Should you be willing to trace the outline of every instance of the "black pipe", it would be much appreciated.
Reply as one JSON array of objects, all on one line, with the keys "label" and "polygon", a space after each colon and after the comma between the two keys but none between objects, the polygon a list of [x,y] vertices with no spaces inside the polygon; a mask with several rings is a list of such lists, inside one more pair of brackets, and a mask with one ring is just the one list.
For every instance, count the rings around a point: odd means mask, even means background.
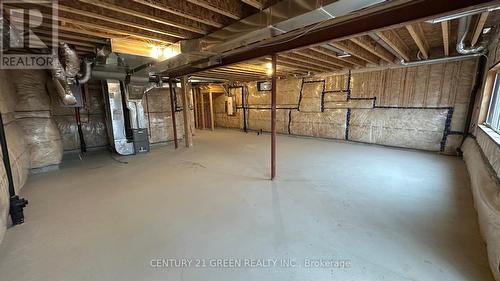
[{"label": "black pipe", "polygon": [[20,197],[15,194],[15,190],[11,167],[10,160],[5,132],[3,123],[2,114],[0,113],[0,143],[2,151],[4,165],[8,181],[8,185],[10,200],[10,204],[9,213],[11,217],[13,226],[14,225],[22,224],[24,221],[24,216],[23,209],[29,202],[25,199]]},{"label": "black pipe", "polygon": [[484,77],[486,71],[488,58],[484,55],[479,58],[479,64],[476,72],[476,76],[475,83],[473,89],[471,93],[468,109],[467,116],[464,129],[462,141],[460,146],[460,148],[469,134],[470,127],[476,99],[477,95],[480,90],[483,83]]},{"label": "black pipe", "polygon": [[80,144],[80,149],[82,153],[88,152],[87,151],[86,143],[85,141],[83,133],[81,120],[80,111],[80,107],[75,107],[75,114],[77,125],[78,132],[79,136]]}]

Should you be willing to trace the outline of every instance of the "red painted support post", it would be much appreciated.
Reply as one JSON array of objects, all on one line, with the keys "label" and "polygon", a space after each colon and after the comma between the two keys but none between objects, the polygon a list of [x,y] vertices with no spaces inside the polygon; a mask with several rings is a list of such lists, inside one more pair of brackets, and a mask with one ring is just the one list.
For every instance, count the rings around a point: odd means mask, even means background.
[{"label": "red painted support post", "polygon": [[176,110],[174,102],[175,100],[175,96],[174,98],[175,92],[173,87],[175,87],[175,81],[173,84],[172,79],[169,80],[170,99],[171,103],[172,121],[173,128],[174,144],[176,150],[178,147],[177,134],[175,112]]},{"label": "red painted support post", "polygon": [[274,180],[276,173],[276,82],[277,78],[276,69],[277,59],[276,54],[272,54],[272,79],[271,102],[271,180]]}]

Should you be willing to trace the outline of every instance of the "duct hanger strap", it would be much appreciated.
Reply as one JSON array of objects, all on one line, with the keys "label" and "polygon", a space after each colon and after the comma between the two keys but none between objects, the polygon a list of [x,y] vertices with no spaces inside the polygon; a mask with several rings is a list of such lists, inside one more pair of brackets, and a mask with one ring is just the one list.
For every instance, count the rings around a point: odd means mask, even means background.
[{"label": "duct hanger strap", "polygon": [[14,184],[11,167],[10,160],[4,126],[2,116],[0,112],[0,143],[2,151],[4,167],[7,175],[9,189],[10,203],[9,213],[11,217],[13,225],[22,224],[24,221],[24,217],[23,208],[28,204],[27,200],[16,195],[15,192]]}]

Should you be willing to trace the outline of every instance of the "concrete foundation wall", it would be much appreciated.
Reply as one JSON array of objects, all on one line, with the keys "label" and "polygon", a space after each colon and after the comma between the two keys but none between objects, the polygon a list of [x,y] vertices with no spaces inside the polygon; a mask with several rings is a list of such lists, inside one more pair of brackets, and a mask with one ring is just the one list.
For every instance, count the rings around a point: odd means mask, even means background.
[{"label": "concrete foundation wall", "polygon": [[[319,76],[303,79],[294,78],[277,80],[277,131],[280,133],[347,140],[401,147],[443,152],[456,155],[462,140],[471,93],[478,63],[477,59],[467,60],[411,67],[353,72],[349,78],[349,73]],[[256,82],[243,84],[246,101],[246,121],[248,129],[270,131],[270,91],[257,91]],[[228,116],[224,110],[224,96],[214,98],[215,118],[216,127],[243,128],[243,111],[241,97],[236,96],[237,112],[235,116]]]}]

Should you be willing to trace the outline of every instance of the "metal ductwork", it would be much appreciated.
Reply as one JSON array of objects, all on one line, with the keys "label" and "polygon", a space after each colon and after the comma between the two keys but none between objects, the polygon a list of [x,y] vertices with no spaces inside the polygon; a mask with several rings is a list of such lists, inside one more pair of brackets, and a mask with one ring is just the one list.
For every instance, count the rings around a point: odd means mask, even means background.
[{"label": "metal ductwork", "polygon": [[70,47],[67,43],[61,42],[59,50],[60,53],[58,57],[53,60],[53,67],[51,70],[53,80],[58,94],[63,104],[67,106],[78,106],[78,101],[77,96],[79,96],[81,91],[80,85],[87,82],[90,77],[92,62],[85,62],[85,73],[81,74],[81,62],[75,50]]},{"label": "metal ductwork", "polygon": [[478,53],[482,52],[485,50],[485,46],[486,45],[482,44],[476,47],[466,47],[465,45],[465,41],[467,37],[470,27],[472,19],[471,16],[466,16],[468,17],[463,17],[459,19],[458,34],[458,38],[456,48],[457,52],[464,55]]},{"label": "metal ductwork", "polygon": [[106,121],[110,142],[117,153],[121,155],[130,155],[149,151],[149,142],[147,126],[142,101],[144,94],[155,86],[149,82],[149,76],[143,72],[138,73],[134,70],[150,63],[142,58],[134,56],[111,53],[104,58],[103,63],[95,66],[91,71],[91,79],[102,81],[106,112]]},{"label": "metal ductwork", "polygon": [[151,73],[160,73],[187,65],[200,68],[218,65],[221,57],[248,47],[252,44],[268,40],[270,45],[273,38],[289,32],[298,30],[309,26],[313,29],[333,18],[346,15],[369,6],[384,2],[383,0],[323,0],[320,7],[317,0],[283,0],[272,6],[226,27],[198,39],[181,41],[181,54],[177,56],[158,63],[146,69]]},{"label": "metal ductwork", "polygon": [[471,54],[454,56],[438,58],[434,59],[422,60],[418,61],[406,62],[403,60],[399,61],[402,66],[406,66],[410,67],[412,66],[416,66],[434,63],[439,63],[443,62],[456,61],[463,60],[476,57],[479,57],[483,55],[483,53],[473,53]]}]

